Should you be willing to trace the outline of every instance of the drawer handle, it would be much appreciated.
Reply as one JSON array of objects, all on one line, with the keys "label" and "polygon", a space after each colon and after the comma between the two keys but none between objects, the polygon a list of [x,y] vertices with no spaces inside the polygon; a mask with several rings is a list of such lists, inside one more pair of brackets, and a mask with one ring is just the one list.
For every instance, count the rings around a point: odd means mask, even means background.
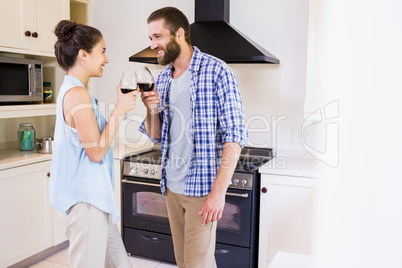
[{"label": "drawer handle", "polygon": [[262,193],[267,193],[268,191],[266,187],[263,187],[261,190]]},{"label": "drawer handle", "polygon": [[163,241],[164,240],[156,237],[154,237],[143,235],[140,236],[145,240],[149,241],[153,243],[158,243]]},{"label": "drawer handle", "polygon": [[30,31],[26,31],[25,34],[25,36],[30,37],[31,36],[31,32]]},{"label": "drawer handle", "polygon": [[47,175],[47,177],[51,178],[50,177],[50,172],[48,172]]},{"label": "drawer handle", "polygon": [[38,37],[38,33],[37,32],[33,32],[32,35],[32,37],[37,38]]},{"label": "drawer handle", "polygon": [[215,254],[226,254],[230,253],[230,250],[222,249],[216,249],[215,252]]}]

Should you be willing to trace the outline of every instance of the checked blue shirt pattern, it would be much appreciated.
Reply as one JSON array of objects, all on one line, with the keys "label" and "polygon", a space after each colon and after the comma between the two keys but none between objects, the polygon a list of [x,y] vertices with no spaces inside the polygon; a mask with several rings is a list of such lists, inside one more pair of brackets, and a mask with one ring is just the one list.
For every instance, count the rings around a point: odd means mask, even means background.
[{"label": "checked blue shirt pattern", "polygon": [[[244,111],[236,76],[226,63],[210,55],[201,52],[198,48],[194,46],[194,51],[189,68],[191,75],[191,108],[192,114],[191,137],[193,144],[193,149],[190,166],[185,184],[185,195],[199,197],[209,194],[220,164],[223,146],[227,142],[238,142],[242,148],[248,139],[248,132],[245,125]],[[156,89],[161,99],[161,104],[166,107],[160,114],[162,125],[162,134],[160,140],[151,139],[145,128],[145,119],[138,129],[150,138],[153,143],[161,142],[161,163],[162,167],[161,182],[161,192],[165,194],[166,173],[165,169],[168,146],[169,92],[173,71],[171,64],[158,75]]]}]

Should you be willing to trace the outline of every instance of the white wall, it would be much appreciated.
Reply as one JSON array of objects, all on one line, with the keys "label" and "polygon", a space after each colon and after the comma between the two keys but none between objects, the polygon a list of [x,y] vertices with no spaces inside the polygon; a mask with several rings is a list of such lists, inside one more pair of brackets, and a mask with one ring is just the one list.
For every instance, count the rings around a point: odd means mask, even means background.
[{"label": "white wall", "polygon": [[[303,150],[301,144],[291,144],[291,129],[300,129],[303,121],[304,90],[305,86],[307,30],[307,18],[308,0],[284,0],[280,1],[266,0],[250,0],[248,1],[231,1],[231,10],[230,21],[233,26],[251,38],[280,59],[281,63],[277,65],[258,64],[244,65],[234,64],[230,65],[237,75],[250,131],[250,145],[259,146],[270,146],[288,150]],[[129,62],[128,57],[150,45],[146,20],[149,14],[158,8],[170,5],[181,9],[189,19],[191,24],[194,20],[194,1],[182,0],[157,0],[153,1],[121,0],[112,1],[100,0],[91,0],[91,25],[100,29],[104,36],[106,42],[107,52],[110,62],[104,70],[104,76],[100,79],[93,79],[92,84],[93,94],[104,104],[106,114],[110,114],[110,104],[115,102],[115,88],[123,71],[132,71],[144,64]],[[131,122],[121,126],[118,136],[126,137],[131,141],[139,141],[138,123]],[[135,119],[144,118],[146,111],[139,99],[137,108],[130,113]],[[163,67],[156,65],[148,65],[156,75]],[[278,123],[278,118],[286,118]],[[254,14],[246,17],[245,14]]]},{"label": "white wall", "polygon": [[319,202],[319,214],[316,235],[318,262],[316,268],[376,268],[380,267],[395,268],[402,267],[400,255],[402,251],[402,197],[401,193],[402,185],[401,174],[402,128],[400,127],[402,88],[401,72],[402,52],[402,2],[390,0],[378,1],[345,1],[319,0],[317,43],[317,61],[316,84],[322,92],[324,104],[334,100],[339,101],[339,117],[332,119],[339,124],[339,133],[326,141],[330,143],[339,142],[339,164],[336,168],[329,167],[325,170]]}]

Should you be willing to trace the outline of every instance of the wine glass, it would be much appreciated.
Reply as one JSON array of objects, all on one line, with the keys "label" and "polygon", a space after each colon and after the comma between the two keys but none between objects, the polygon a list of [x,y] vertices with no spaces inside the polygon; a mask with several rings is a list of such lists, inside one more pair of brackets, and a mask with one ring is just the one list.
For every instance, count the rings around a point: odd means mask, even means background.
[{"label": "wine glass", "polygon": [[[138,86],[139,88],[142,92],[151,91],[154,89],[155,81],[153,76],[149,69],[147,67],[143,67],[141,68],[136,70],[135,73],[137,81]],[[160,112],[165,108],[159,104],[161,103],[159,103],[149,112],[152,114],[156,114]]]},{"label": "wine glass", "polygon": [[[121,92],[124,94],[134,91],[137,89],[137,85],[136,76],[134,73],[125,73],[123,72],[120,80],[120,84]],[[123,120],[126,120],[128,118],[126,113],[123,118]]]}]

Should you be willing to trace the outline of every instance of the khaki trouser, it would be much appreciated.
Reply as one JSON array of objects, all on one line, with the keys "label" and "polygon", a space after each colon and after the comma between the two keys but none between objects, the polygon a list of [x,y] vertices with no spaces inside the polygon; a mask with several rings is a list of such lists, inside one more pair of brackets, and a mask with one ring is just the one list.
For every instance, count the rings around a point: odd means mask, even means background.
[{"label": "khaki trouser", "polygon": [[67,214],[59,213],[62,225],[66,226],[66,234],[70,241],[69,250],[69,260],[71,268],[99,268],[103,267],[110,268],[116,267],[121,268],[132,268],[129,260],[120,235],[117,228],[116,224],[110,224],[108,214],[89,204],[85,203],[78,203],[71,208]]},{"label": "khaki trouser", "polygon": [[170,226],[172,233],[176,262],[179,268],[212,268],[216,267],[215,256],[214,258],[216,235],[216,221],[205,225],[200,224],[202,217],[199,213],[206,197],[190,197],[172,192],[168,189],[166,189],[166,199]]}]

